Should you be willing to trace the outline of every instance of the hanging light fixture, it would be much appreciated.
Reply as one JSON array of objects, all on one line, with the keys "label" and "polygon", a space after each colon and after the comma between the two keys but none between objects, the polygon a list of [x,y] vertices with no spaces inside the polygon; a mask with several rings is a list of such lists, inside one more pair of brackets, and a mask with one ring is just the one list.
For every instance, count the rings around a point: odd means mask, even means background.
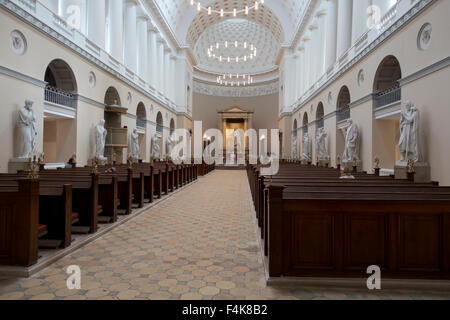
[{"label": "hanging light fixture", "polygon": [[[215,59],[221,62],[227,61],[228,63],[233,62],[239,63],[241,61],[247,62],[248,59],[252,60],[256,55],[256,48],[254,44],[250,44],[250,49],[247,42],[231,41],[225,41],[222,43],[216,42],[215,45],[210,45],[207,49],[207,54],[209,58]],[[248,53],[241,56],[240,55],[230,56],[223,52],[220,54],[216,54],[216,51],[222,48],[229,49],[233,47],[237,49],[242,48]],[[235,45],[228,45],[232,43]]]},{"label": "hanging light fixture", "polygon": [[245,86],[243,87],[253,84],[253,77],[250,75],[242,74],[231,74],[227,75],[221,75],[217,76],[216,81],[218,84],[226,86],[239,86],[237,87]]},{"label": "hanging light fixture", "polygon": [[260,5],[264,5],[264,0],[259,0],[255,1],[253,6],[249,7],[250,6],[245,6],[245,8],[240,10],[234,7],[232,11],[224,11],[224,9],[216,10],[212,9],[211,6],[206,7],[202,6],[200,2],[199,1],[191,0],[187,0],[189,1],[191,6],[195,6],[197,7],[197,11],[203,11],[207,12],[208,15],[214,14],[218,14],[220,17],[224,17],[226,15],[230,15],[234,17],[236,17],[241,14],[243,14],[248,15],[250,10],[254,10],[256,11],[259,9]]}]

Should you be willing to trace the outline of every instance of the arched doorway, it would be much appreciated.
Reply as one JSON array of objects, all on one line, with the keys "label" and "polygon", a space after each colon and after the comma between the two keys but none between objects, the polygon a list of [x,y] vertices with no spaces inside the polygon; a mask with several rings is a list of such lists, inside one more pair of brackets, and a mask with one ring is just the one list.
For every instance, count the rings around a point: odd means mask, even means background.
[{"label": "arched doorway", "polygon": [[375,75],[373,91],[375,94],[375,109],[383,108],[393,103],[397,102],[401,100],[401,89],[398,80],[401,80],[402,74],[400,64],[396,57],[392,56],[386,56],[380,64]]},{"label": "arched doorway", "polygon": [[292,132],[292,157],[295,159],[299,158],[298,157],[298,126],[297,119],[295,119],[294,122]]},{"label": "arched doorway", "polygon": [[45,71],[44,80],[47,84],[45,88],[44,97],[44,113],[43,150],[46,164],[62,163],[67,163],[70,158],[76,154],[77,121],[76,116],[77,101],[76,97],[77,89],[77,83],[73,72],[70,66],[64,61],[60,59],[55,59],[49,63]]},{"label": "arched doorway", "polygon": [[374,108],[375,120],[373,121],[372,150],[374,157],[379,157],[382,168],[381,172],[387,174],[393,174],[396,161],[400,160],[400,156],[398,148],[399,134],[400,129],[399,126],[401,110],[401,100],[402,96],[399,81],[402,77],[402,72],[400,64],[396,57],[391,55],[384,58],[380,63],[375,75],[373,87],[374,95]]},{"label": "arched doorway", "polygon": [[340,91],[338,96],[337,103],[337,117],[338,117],[337,121],[339,122],[348,120],[351,117],[349,103],[350,105],[351,100],[350,93],[347,86],[343,86]]},{"label": "arched doorway", "polygon": [[160,142],[160,147],[161,153],[160,151],[161,159],[162,159],[164,155],[165,148],[164,147],[164,127],[163,116],[161,112],[158,112],[156,118],[156,134],[157,132],[160,136],[161,137]]},{"label": "arched doorway", "polygon": [[340,90],[337,100],[337,121],[336,144],[336,156],[342,158],[343,153],[345,148],[345,142],[346,130],[347,126],[346,121],[351,118],[351,114],[349,105],[351,101],[351,98],[349,90],[347,86],[343,86]]},{"label": "arched doorway", "polygon": [[172,135],[174,132],[176,128],[175,126],[175,122],[174,119],[171,119],[170,124],[170,134]]},{"label": "arched doorway", "polygon": [[136,116],[136,126],[139,136],[139,158],[141,159],[145,159],[146,157],[146,141],[147,121],[147,117],[145,105],[141,102],[140,102],[137,107]]},{"label": "arched doorway", "polygon": [[316,129],[318,130],[324,127],[324,108],[322,103],[321,101],[318,105],[316,112]]},{"label": "arched doorway", "polygon": [[310,150],[305,150],[304,139],[305,135],[308,134],[309,118],[307,113],[305,112],[303,116],[302,127],[302,154],[310,154]]}]

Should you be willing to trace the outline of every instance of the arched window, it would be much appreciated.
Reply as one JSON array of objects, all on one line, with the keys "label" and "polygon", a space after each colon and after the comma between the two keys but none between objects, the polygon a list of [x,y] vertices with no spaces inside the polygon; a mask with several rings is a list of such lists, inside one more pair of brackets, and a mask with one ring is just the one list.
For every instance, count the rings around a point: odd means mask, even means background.
[{"label": "arched window", "polygon": [[316,113],[317,128],[319,129],[324,127],[324,108],[322,102],[320,102],[317,108]]},{"label": "arched window", "polygon": [[75,95],[77,92],[77,83],[73,72],[69,65],[64,61],[60,59],[54,59],[48,66],[45,72],[44,79],[47,84],[45,90],[45,101],[55,104],[73,108],[76,108],[76,100]]},{"label": "arched window", "polygon": [[161,112],[158,112],[156,120],[156,128],[157,132],[162,134],[163,132],[163,117]]},{"label": "arched window", "polygon": [[386,56],[380,64],[376,73],[374,81],[374,86],[373,90],[375,94],[375,109],[380,108],[393,103],[401,101],[401,89],[398,82],[402,77],[402,73],[401,69],[400,64],[396,57],[392,56]]},{"label": "arched window", "polygon": [[144,129],[146,128],[146,119],[147,121],[145,105],[141,102],[138,105],[137,110],[136,117],[137,115],[136,122],[137,127]]},{"label": "arched window", "polygon": [[348,86],[343,86],[340,91],[337,100],[337,114],[338,122],[344,121],[350,118],[350,109],[349,105],[351,101],[350,93],[347,87]]}]

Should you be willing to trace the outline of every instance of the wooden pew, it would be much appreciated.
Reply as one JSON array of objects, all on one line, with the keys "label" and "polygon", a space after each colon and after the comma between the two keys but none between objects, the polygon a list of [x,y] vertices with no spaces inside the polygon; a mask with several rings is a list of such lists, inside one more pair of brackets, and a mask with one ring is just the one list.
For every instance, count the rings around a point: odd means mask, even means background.
[{"label": "wooden pew", "polygon": [[3,265],[9,265],[30,266],[36,263],[38,259],[38,235],[39,229],[44,232],[45,226],[43,225],[39,228],[39,180],[24,179],[18,181],[16,187],[6,186],[0,186],[0,231],[0,264]]}]

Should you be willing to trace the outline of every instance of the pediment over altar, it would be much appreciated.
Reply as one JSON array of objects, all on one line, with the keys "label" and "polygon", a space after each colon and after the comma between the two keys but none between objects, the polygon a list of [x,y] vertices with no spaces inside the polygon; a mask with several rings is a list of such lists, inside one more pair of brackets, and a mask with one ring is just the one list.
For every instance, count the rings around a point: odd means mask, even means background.
[{"label": "pediment over altar", "polygon": [[219,109],[218,113],[220,114],[224,114],[237,115],[235,114],[251,115],[255,112],[254,111],[248,110],[242,107],[238,106],[233,106],[220,111]]}]

